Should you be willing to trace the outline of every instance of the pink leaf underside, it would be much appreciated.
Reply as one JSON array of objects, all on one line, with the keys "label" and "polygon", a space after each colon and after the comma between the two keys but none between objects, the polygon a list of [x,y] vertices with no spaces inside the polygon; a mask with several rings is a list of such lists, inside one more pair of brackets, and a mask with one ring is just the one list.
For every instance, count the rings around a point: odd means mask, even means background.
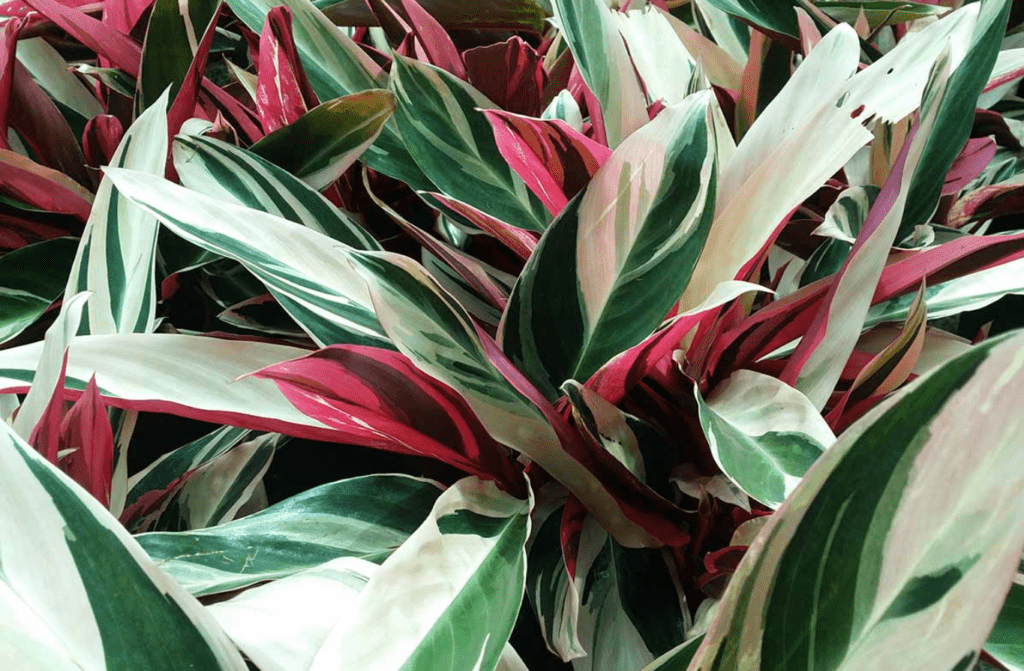
[{"label": "pink leaf underside", "polygon": [[[931,286],[1013,261],[1024,257],[1024,234],[997,236],[965,236],[927,250],[900,254],[884,268],[872,299],[872,305],[897,297],[915,289],[924,281]],[[753,314],[738,326],[717,337],[704,373],[718,377],[743,367],[806,333],[821,301],[825,297],[836,277],[832,275],[817,281]]]},{"label": "pink leaf underside", "polygon": [[64,404],[66,397],[64,387],[68,357],[68,353],[65,349],[60,373],[54,390],[40,418],[30,433],[28,442],[51,463],[57,466],[58,460],[58,453],[61,447],[61,422],[64,415]]},{"label": "pink leaf underside", "polygon": [[83,132],[83,147],[86,158],[90,165],[97,167],[109,164],[114,153],[124,134],[124,129],[119,119],[112,115],[98,115],[88,121]]},{"label": "pink leaf underside", "polygon": [[414,33],[412,28],[390,3],[385,0],[366,0],[366,4],[372,13],[392,44],[401,44]]},{"label": "pink leaf underside", "polygon": [[589,513],[579,500],[574,496],[570,494],[564,506],[560,527],[560,539],[564,563],[570,580],[575,580],[581,534],[584,522]]},{"label": "pink leaf underside", "polygon": [[113,467],[114,438],[107,411],[93,376],[82,394],[65,417],[61,426],[61,441],[63,449],[78,448],[76,452],[66,457],[63,466],[68,475],[85,488],[98,500],[105,505],[109,505],[111,482]]},{"label": "pink leaf underside", "polygon": [[581,110],[585,109],[590,118],[589,137],[597,143],[607,147],[608,143],[601,106],[595,95],[584,81],[577,67],[574,62],[570,76],[568,89],[581,107]]},{"label": "pink leaf underside", "polygon": [[45,211],[72,215],[84,223],[87,219],[91,209],[91,202],[84,197],[90,195],[81,187],[70,180],[63,174],[40,165],[28,159],[7,150],[0,150],[0,192],[5,193],[28,205]]},{"label": "pink leaf underside", "polygon": [[255,143],[265,135],[255,113],[246,108],[233,97],[208,79],[203,79],[200,97],[200,103],[209,110],[211,108],[222,114],[225,119],[230,123],[240,136],[250,143]]},{"label": "pink leaf underside", "polygon": [[0,148],[10,149],[7,134],[15,65],[17,63],[15,55],[18,34],[25,23],[25,20],[9,20],[0,27]]},{"label": "pink leaf underside", "polygon": [[45,222],[40,220],[40,213],[26,213],[32,216],[24,216],[17,211],[7,212],[0,211],[0,250],[8,251],[16,249],[32,243],[80,233],[80,227],[66,226],[65,222],[59,221]]},{"label": "pink leaf underside", "polygon": [[125,71],[130,77],[138,77],[141,58],[141,47],[135,42],[109,25],[78,10],[53,0],[26,0],[26,4],[39,12],[94,52],[108,59],[116,67]]},{"label": "pink leaf underside", "polygon": [[946,176],[944,185],[942,189],[942,195],[956,194],[975,178],[979,176],[995,155],[996,151],[996,143],[991,137],[969,139],[964,148],[955,160]]},{"label": "pink leaf underside", "polygon": [[611,153],[610,149],[587,138],[560,120],[539,120],[499,111],[487,110],[485,114],[493,129],[499,151],[513,169],[544,204],[553,215],[560,213],[569,200],[583,189]]},{"label": "pink leaf underside", "polygon": [[541,109],[541,98],[545,83],[545,76],[541,58],[533,48],[519,37],[515,36],[502,43],[468,49],[463,55],[469,82],[493,102],[506,111],[527,116],[539,116]]},{"label": "pink leaf underside", "polygon": [[452,211],[467,219],[480,229],[497,239],[520,258],[527,261],[537,244],[537,239],[528,232],[501,221],[467,204],[450,198],[439,193],[429,193],[428,195]]},{"label": "pink leaf underside", "polygon": [[273,380],[289,401],[301,412],[335,429],[338,434],[336,439],[391,451],[431,456],[467,472],[512,483],[517,477],[502,449],[489,435],[464,400],[453,390],[421,372],[401,353],[364,346],[334,345],[301,358],[273,365],[256,372],[254,376]]},{"label": "pink leaf underside", "polygon": [[[119,32],[123,34],[129,34],[142,16],[152,4],[154,0],[105,0],[102,18],[102,22]],[[77,3],[81,0],[73,0]]]},{"label": "pink leaf underside", "polygon": [[449,36],[439,22],[414,0],[400,0],[400,12],[404,14],[405,23],[411,27],[424,51],[428,62],[462,79],[466,79],[466,72],[460,54]]},{"label": "pink leaf underside", "polygon": [[268,133],[294,122],[318,103],[298,58],[292,35],[292,16],[289,9],[282,5],[272,9],[268,14],[260,39],[257,93],[257,108],[264,131]]}]

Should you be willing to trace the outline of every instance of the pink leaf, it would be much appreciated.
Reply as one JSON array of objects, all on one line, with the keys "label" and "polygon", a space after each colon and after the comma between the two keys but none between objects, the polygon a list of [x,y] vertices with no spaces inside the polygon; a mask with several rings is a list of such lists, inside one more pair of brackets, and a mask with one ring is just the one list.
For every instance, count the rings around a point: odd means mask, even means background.
[{"label": "pink leaf", "polygon": [[988,137],[968,140],[965,146],[953,163],[946,177],[942,191],[942,195],[956,194],[980,174],[994,157],[996,150],[996,142]]},{"label": "pink leaf", "polygon": [[55,0],[25,0],[27,4],[42,14],[88,48],[111,61],[114,66],[124,71],[131,77],[138,77],[141,58],[141,47],[128,37],[110,26],[76,9],[66,6]]},{"label": "pink leaf", "polygon": [[299,411],[335,429],[334,440],[403,453],[431,456],[469,473],[496,480],[507,487],[518,486],[520,478],[503,448],[492,439],[460,395],[450,388],[419,371],[405,356],[399,353],[365,346],[334,345],[301,358],[272,365],[252,374],[257,377],[271,379]]},{"label": "pink leaf", "polygon": [[[203,74],[215,34],[218,13],[214,14],[196,50],[192,61],[180,87],[167,113],[167,117],[169,141],[172,141],[184,122],[193,116],[197,105],[200,88],[204,78]],[[173,171],[173,164],[168,156],[168,172]]]},{"label": "pink leaf", "polygon": [[100,395],[94,374],[84,392],[68,413],[61,424],[62,445],[64,449],[78,449],[66,458],[63,465],[65,472],[88,491],[105,506],[109,505],[113,468],[114,438],[106,407]]},{"label": "pink leaf", "polygon": [[442,210],[448,210],[468,220],[481,230],[496,238],[523,260],[527,260],[537,245],[537,239],[528,232],[501,221],[466,204],[438,193],[426,193],[427,200],[433,200]]},{"label": "pink leaf", "polygon": [[65,349],[60,373],[52,395],[41,417],[31,431],[28,442],[49,461],[54,465],[58,465],[58,454],[61,447],[61,432],[60,427],[64,412],[66,371],[69,352]]},{"label": "pink leaf", "polygon": [[411,26],[430,63],[449,72],[461,79],[466,79],[466,74],[462,59],[450,37],[438,21],[414,0],[400,0],[402,10],[407,24]]},{"label": "pink leaf", "polygon": [[153,2],[153,0],[104,0],[102,22],[120,33],[127,35],[131,33],[136,24]]},{"label": "pink leaf", "polygon": [[510,166],[556,217],[573,197],[586,186],[590,179],[610,155],[612,150],[585,137],[560,120],[539,120],[499,111],[489,110],[483,112],[493,128],[498,149]]},{"label": "pink leaf", "polygon": [[505,42],[466,50],[463,55],[469,82],[495,104],[507,111],[528,116],[538,116],[541,111],[541,99],[546,79],[541,58],[534,49],[519,37],[515,36]]},{"label": "pink leaf", "polygon": [[84,223],[88,219],[92,204],[92,194],[62,173],[42,166],[25,157],[10,150],[0,149],[0,191],[9,195],[28,205],[47,211],[72,215]]},{"label": "pink leaf", "polygon": [[273,8],[268,14],[260,40],[257,92],[257,108],[264,132],[268,133],[294,122],[307,111],[320,104],[308,81],[297,52],[292,35],[292,16],[289,9],[284,5]]},{"label": "pink leaf", "polygon": [[112,115],[98,115],[88,121],[83,132],[83,147],[86,158],[90,166],[97,167],[108,165],[114,153],[124,134],[124,129],[119,119]]},{"label": "pink leaf", "polygon": [[0,27],[0,148],[7,149],[11,148],[8,142],[9,108],[11,103],[14,69],[17,62],[15,55],[18,34],[25,23],[24,19],[8,21]]}]

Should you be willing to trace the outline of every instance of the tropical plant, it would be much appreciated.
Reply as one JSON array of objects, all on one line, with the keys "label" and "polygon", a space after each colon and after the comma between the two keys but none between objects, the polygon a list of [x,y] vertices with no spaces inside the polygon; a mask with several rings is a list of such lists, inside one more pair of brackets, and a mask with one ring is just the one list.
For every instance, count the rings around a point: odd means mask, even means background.
[{"label": "tropical plant", "polygon": [[0,5],[0,664],[3,669],[485,670],[668,671],[1024,670],[1024,334],[1018,294],[1024,293],[1024,98],[1024,19],[1009,0],[908,2],[808,0],[474,0],[226,0],[8,0]]}]

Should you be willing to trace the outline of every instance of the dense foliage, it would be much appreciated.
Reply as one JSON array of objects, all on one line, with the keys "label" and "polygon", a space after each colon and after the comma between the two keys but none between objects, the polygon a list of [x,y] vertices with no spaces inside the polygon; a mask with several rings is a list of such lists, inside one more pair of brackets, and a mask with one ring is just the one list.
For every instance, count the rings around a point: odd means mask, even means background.
[{"label": "dense foliage", "polygon": [[1018,294],[1024,293],[1024,110],[1024,15],[1008,0],[905,2],[812,0],[419,0],[8,0],[0,5],[0,669],[486,670],[667,671],[952,671],[1024,669],[1024,335]]}]

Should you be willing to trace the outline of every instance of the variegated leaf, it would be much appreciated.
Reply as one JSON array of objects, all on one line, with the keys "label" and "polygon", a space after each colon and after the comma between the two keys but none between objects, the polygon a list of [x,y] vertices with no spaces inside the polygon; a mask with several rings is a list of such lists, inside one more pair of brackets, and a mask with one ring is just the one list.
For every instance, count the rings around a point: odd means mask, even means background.
[{"label": "variegated leaf", "polygon": [[835,436],[819,412],[803,394],[775,378],[742,369],[715,388],[705,401],[696,391],[700,420],[713,455],[720,468],[749,496],[772,508],[777,508],[793,490],[807,470],[835,440]]},{"label": "variegated leaf", "polygon": [[280,167],[316,189],[324,189],[339,178],[367,149],[378,137],[395,109],[394,95],[384,89],[370,89],[325,102],[305,113],[295,121],[279,128],[258,141],[250,148],[251,152]]},{"label": "variegated leaf", "polygon": [[[632,133],[648,122],[647,103],[628,50],[613,15],[617,10],[610,8],[604,0],[553,0],[552,7],[559,27],[574,58],[575,64],[587,85],[600,103],[600,115],[603,119],[602,136],[606,137],[608,146],[615,148]],[[591,109],[591,121],[596,125],[602,121]]]},{"label": "variegated leaf", "polygon": [[6,502],[0,514],[0,649],[6,667],[16,671],[39,669],[177,669],[193,667],[243,671],[247,668],[238,652],[214,620],[190,594],[155,566],[138,544],[98,502],[24,443],[6,424],[0,423],[0,483]]},{"label": "variegated leaf", "polygon": [[372,236],[315,190],[286,171],[250,152],[218,140],[199,136],[180,135],[175,138],[172,148],[175,168],[182,184],[192,190],[225,201],[266,212],[305,226],[358,249],[376,250],[381,248]]},{"label": "variegated leaf", "polygon": [[[200,49],[200,44],[219,11],[221,0],[154,0],[141,56],[136,103],[138,111],[147,110],[152,104],[158,104],[162,94],[170,87],[170,100],[175,100],[197,55],[205,58]],[[166,108],[166,103],[161,109],[161,115]]]},{"label": "variegated leaf", "polygon": [[557,398],[557,389],[567,379],[585,380],[614,356],[643,340],[659,326],[689,281],[711,224],[716,180],[715,139],[708,106],[711,93],[702,92],[666,109],[616,149],[592,179],[586,190],[566,207],[542,239],[515,286],[504,317],[500,345],[512,360],[549,398]]},{"label": "variegated leaf", "polygon": [[316,656],[310,671],[356,668],[368,671],[459,669],[492,669],[497,665],[517,617],[524,591],[526,568],[525,543],[529,534],[531,501],[523,501],[502,492],[492,483],[472,477],[459,480],[439,497],[425,522],[381,565],[351,605],[352,615],[334,626]]},{"label": "variegated leaf", "polygon": [[1021,671],[1024,667],[1024,637],[1020,634],[1024,628],[1024,574],[1018,571],[991,633],[985,644],[985,650],[1011,671]]},{"label": "variegated leaf", "polygon": [[341,557],[351,557],[380,564],[424,521],[441,490],[438,485],[426,480],[403,475],[376,474],[345,480],[316,487],[251,515],[216,526],[189,532],[159,532],[139,534],[138,541],[158,565],[194,595],[201,596],[231,591],[261,582],[285,577]]},{"label": "variegated leaf", "polygon": [[[154,270],[158,222],[152,214],[146,212],[123,196],[107,177],[100,184],[65,291],[68,296],[83,291],[95,292],[87,307],[81,332],[99,334],[153,331],[156,301]],[[166,112],[169,91],[165,91],[128,129],[111,160],[111,165],[162,176],[166,165],[168,132]]]},{"label": "variegated leaf", "polygon": [[224,202],[183,188],[160,178],[135,172],[110,169],[108,176],[124,194],[186,240],[205,249],[238,261],[263,282],[282,306],[320,346],[347,342],[389,347],[389,342],[373,313],[373,307],[363,281],[344,262],[345,254],[338,243],[315,231],[273,215]]},{"label": "variegated leaf", "polygon": [[208,605],[207,610],[241,650],[263,671],[307,671],[327,636],[333,628],[343,626],[356,615],[351,604],[380,567],[376,564],[354,557],[341,557],[263,585],[256,586],[226,600]]},{"label": "variegated leaf", "polygon": [[937,668],[969,669],[997,618],[1000,602],[990,597],[1009,589],[1024,547],[1024,529],[1017,522],[1024,513],[1024,454],[1018,449],[1024,433],[1016,399],[1024,392],[1024,336],[1017,332],[978,345],[879,405],[855,424],[822,456],[753,543],[731,581],[709,633],[689,669],[693,671],[778,668],[856,671],[897,666],[908,671],[931,671]]},{"label": "variegated leaf", "polygon": [[490,125],[479,108],[490,109],[495,106],[468,84],[435,67],[396,54],[390,83],[397,99],[396,119],[402,136],[423,172],[447,195],[476,207],[509,224],[533,231],[544,230],[549,220],[548,214],[539,199],[530,192],[521,178],[511,170],[499,152]]}]

